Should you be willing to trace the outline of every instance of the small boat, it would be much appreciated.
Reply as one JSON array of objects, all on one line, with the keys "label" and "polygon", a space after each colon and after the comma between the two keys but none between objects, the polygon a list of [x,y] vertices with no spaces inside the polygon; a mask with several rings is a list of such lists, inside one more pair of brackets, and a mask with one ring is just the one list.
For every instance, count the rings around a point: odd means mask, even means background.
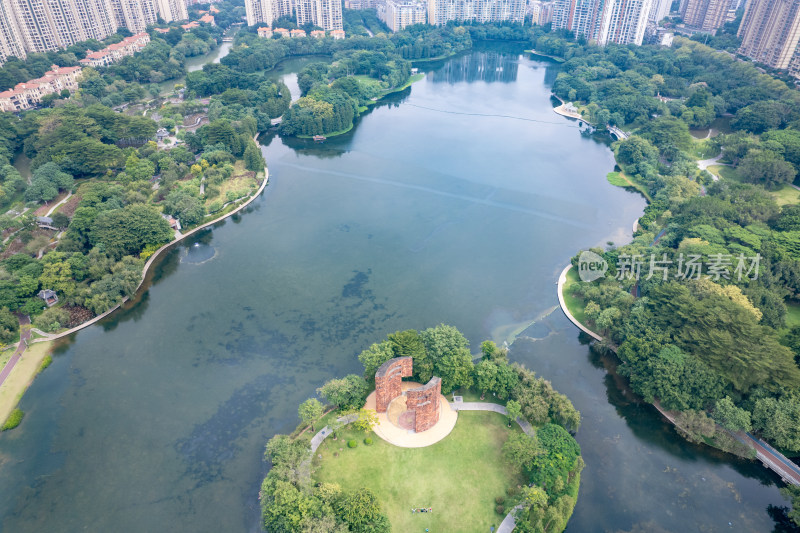
[{"label": "small boat", "polygon": [[315,142],[321,142],[326,140],[326,137],[322,135],[315,135],[314,134],[313,139]]}]

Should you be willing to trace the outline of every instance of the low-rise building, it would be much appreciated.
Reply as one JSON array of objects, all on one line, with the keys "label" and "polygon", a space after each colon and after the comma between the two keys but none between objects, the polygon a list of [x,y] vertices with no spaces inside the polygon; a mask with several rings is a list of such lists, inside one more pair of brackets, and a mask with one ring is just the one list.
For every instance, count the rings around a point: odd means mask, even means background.
[{"label": "low-rise building", "polygon": [[87,53],[85,58],[79,61],[82,66],[99,67],[104,67],[120,60],[124,57],[132,55],[141,50],[150,42],[150,38],[149,33],[144,32],[124,39],[121,42],[113,44],[101,50]]},{"label": "low-rise building", "polygon": [[324,38],[326,35],[325,31],[319,30],[313,30],[310,32],[310,36],[314,38]]},{"label": "low-rise building", "polygon": [[344,39],[346,35],[344,31],[342,30],[331,30],[330,35],[335,39]]},{"label": "low-rise building", "polygon": [[42,77],[18,84],[13,88],[0,93],[0,111],[8,111],[13,112],[29,109],[39,104],[43,96],[54,93],[59,93],[65,89],[73,92],[78,89],[78,80],[82,67],[60,67],[53,65]]},{"label": "low-rise building", "polygon": [[275,28],[273,33],[283,38],[287,38],[291,37],[289,30],[288,30],[284,28]]},{"label": "low-rise building", "polygon": [[271,38],[273,35],[273,30],[269,27],[261,27],[257,29],[258,36],[262,38]]},{"label": "low-rise building", "polygon": [[290,32],[291,37],[294,38],[306,37],[307,35],[305,31],[301,29],[292,29]]}]

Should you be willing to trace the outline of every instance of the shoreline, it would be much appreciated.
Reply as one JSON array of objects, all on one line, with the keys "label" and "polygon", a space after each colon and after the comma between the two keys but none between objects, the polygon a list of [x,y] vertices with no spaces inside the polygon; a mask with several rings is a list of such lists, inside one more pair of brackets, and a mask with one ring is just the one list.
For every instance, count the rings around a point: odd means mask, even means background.
[{"label": "shoreline", "polygon": [[[269,173],[268,166],[264,166],[264,178],[258,190],[247,200],[231,211],[197,227],[164,245],[154,252],[144,265],[139,283],[132,298],[124,298],[120,303],[98,316],[71,329],[49,336],[32,339],[0,388],[0,422],[4,422],[22,398],[38,374],[41,363],[50,354],[55,346],[55,342],[97,323],[121,308],[125,303],[136,297],[144,285],[149,272],[158,257],[165,251],[178,244],[188,237],[239,212],[248,206],[263,193],[269,181]],[[258,135],[253,139],[257,142]]]},{"label": "shoreline", "polygon": [[[728,434],[749,448],[753,449],[756,453],[752,460],[759,460],[764,467],[778,475],[785,484],[800,485],[800,474],[793,462],[774,450],[769,450],[768,445],[761,440],[749,434],[739,434],[723,429]],[[557,287],[559,304],[566,317],[582,331],[601,342],[606,341],[603,337],[590,330],[577,320],[568,309],[564,297],[563,292],[567,274],[573,266],[570,262],[561,273],[558,280]],[[648,402],[642,399],[643,403],[651,405],[657,410],[664,419],[677,429],[681,429],[674,412],[664,408],[656,398],[653,402]],[[711,445],[707,441],[706,445],[715,450],[739,457],[739,455],[730,451]],[[608,345],[616,355],[616,350],[612,345]],[[639,224],[637,219],[633,224]],[[769,455],[765,452],[769,451]]]},{"label": "shoreline", "polygon": [[[373,106],[379,103],[383,99],[390,95],[400,92],[410,87],[415,83],[424,79],[425,75],[423,72],[410,76],[409,81],[402,86],[389,90],[372,101],[367,103],[364,112],[368,110]],[[323,135],[326,139],[346,134],[353,130],[356,125],[356,120],[360,119],[361,115],[354,120],[354,121],[347,129],[329,133]],[[306,135],[302,134],[293,136],[299,139],[313,139],[315,135]]]}]

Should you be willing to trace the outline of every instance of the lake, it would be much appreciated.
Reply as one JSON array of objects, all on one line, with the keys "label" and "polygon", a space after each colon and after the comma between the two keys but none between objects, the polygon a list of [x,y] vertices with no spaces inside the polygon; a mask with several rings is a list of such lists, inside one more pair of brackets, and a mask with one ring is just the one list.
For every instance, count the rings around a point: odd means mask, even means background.
[{"label": "lake", "polygon": [[244,213],[176,247],[157,266],[139,299],[101,324],[83,330],[58,349],[51,367],[38,377],[20,403],[27,416],[19,428],[0,435],[0,528],[9,532],[74,531],[259,532],[258,489],[265,470],[263,445],[275,433],[291,431],[298,423],[297,406],[328,379],[361,370],[356,354],[394,330],[453,324],[467,336],[475,353],[484,339],[513,343],[510,355],[569,395],[584,417],[578,436],[587,465],[570,531],[770,531],[775,523],[767,509],[783,503],[774,476],[760,466],[685,443],[651,406],[641,403],[614,373],[614,362],[593,355],[557,307],[556,282],[559,273],[579,248],[629,241],[633,222],[643,212],[644,200],[605,181],[615,162],[609,147],[551,111],[550,90],[559,66],[507,51],[481,50],[425,67],[428,77],[370,110],[349,133],[320,143],[264,137],[263,151],[270,169],[270,186]]}]

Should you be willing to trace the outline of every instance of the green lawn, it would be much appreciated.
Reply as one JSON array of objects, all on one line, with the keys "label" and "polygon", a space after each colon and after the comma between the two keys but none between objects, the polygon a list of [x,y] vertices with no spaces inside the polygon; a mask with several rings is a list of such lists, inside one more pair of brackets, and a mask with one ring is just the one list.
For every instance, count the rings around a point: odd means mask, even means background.
[{"label": "green lawn", "polygon": [[721,151],[719,147],[712,146],[707,140],[695,140],[691,149],[691,152],[694,157],[699,160],[704,160],[713,158],[719,155]]},{"label": "green lawn", "polygon": [[789,303],[787,302],[786,306],[787,310],[786,321],[786,325],[789,329],[793,327],[800,326],[800,304],[796,303]]},{"label": "green lawn", "polygon": [[[800,204],[800,191],[787,184],[774,191],[769,191],[773,196],[779,206],[790,204]],[[724,179],[729,179],[740,183],[744,182],[743,178],[737,170],[731,167],[720,165],[713,165],[708,167],[708,171]]]},{"label": "green lawn", "polygon": [[[319,449],[323,459],[315,458],[315,481],[334,482],[349,490],[367,487],[376,493],[391,523],[393,532],[424,532],[427,527],[432,532],[488,532],[491,526],[497,528],[504,517],[495,512],[495,497],[506,496],[506,488],[519,486],[523,481],[519,474],[506,465],[502,457],[501,448],[511,431],[521,431],[515,424],[513,429],[507,429],[505,416],[490,412],[461,412],[453,432],[443,440],[426,448],[400,448],[387,443],[372,433],[373,445],[363,444],[364,432],[344,432],[336,442],[329,437]],[[433,513],[412,513],[411,508],[432,507]],[[347,447],[345,441],[355,437],[360,445],[353,449]]]},{"label": "green lawn", "polygon": [[615,186],[636,190],[646,198],[649,202],[653,202],[646,188],[621,172],[611,172],[607,174],[607,179],[609,183]]},{"label": "green lawn", "polygon": [[770,191],[775,198],[778,205],[781,206],[791,204],[800,204],[800,190],[797,189],[787,184],[774,191]]},{"label": "green lawn", "polygon": [[719,177],[724,179],[728,179],[742,183],[743,179],[736,169],[728,166],[722,165],[710,165],[707,170],[711,173]]},{"label": "green lawn", "polygon": [[580,280],[577,268],[573,267],[567,274],[567,280],[563,287],[563,293],[565,304],[572,315],[582,324],[587,325],[585,313],[585,303],[582,299],[575,296],[572,293],[571,287],[577,284],[584,283]]}]

